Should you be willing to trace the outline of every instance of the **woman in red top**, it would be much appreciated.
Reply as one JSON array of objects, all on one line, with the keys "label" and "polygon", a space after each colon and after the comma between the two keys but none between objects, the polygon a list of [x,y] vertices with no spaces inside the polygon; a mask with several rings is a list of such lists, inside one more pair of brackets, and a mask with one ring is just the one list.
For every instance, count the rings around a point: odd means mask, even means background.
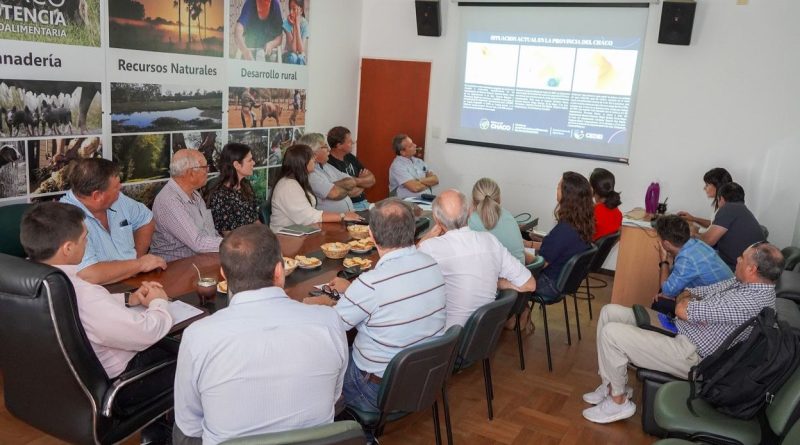
[{"label": "woman in red top", "polygon": [[620,197],[620,193],[614,190],[615,184],[615,176],[609,171],[602,168],[596,168],[591,174],[590,179],[595,205],[594,215],[595,217],[595,228],[593,239],[595,241],[602,237],[616,232],[620,229],[622,222],[622,214],[618,207],[621,203]]}]

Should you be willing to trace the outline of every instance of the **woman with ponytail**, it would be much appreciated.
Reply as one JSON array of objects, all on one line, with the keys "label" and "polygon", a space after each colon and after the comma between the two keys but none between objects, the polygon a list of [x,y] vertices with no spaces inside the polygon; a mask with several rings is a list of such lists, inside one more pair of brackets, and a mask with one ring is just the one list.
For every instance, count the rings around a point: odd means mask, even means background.
[{"label": "woman with ponytail", "polygon": [[472,198],[474,210],[469,219],[469,228],[475,231],[487,231],[494,235],[502,245],[508,249],[511,254],[525,264],[526,260],[522,238],[518,224],[511,213],[501,207],[500,190],[498,184],[490,178],[482,178],[475,183],[472,192]]},{"label": "woman with ponytail", "polygon": [[616,232],[620,229],[622,222],[622,214],[618,207],[621,204],[620,193],[614,190],[615,184],[615,176],[609,171],[602,168],[597,168],[591,173],[590,180],[595,204],[594,209],[595,227],[593,239],[595,241],[602,237]]}]

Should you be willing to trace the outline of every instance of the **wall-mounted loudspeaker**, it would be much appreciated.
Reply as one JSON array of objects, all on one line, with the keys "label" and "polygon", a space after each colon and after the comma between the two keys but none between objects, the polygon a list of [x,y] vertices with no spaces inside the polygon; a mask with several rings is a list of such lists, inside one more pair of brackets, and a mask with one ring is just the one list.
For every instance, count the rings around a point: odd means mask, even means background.
[{"label": "wall-mounted loudspeaker", "polygon": [[674,1],[663,1],[660,26],[658,41],[660,43],[678,45],[690,45],[694,17],[697,3],[693,0],[676,0]]},{"label": "wall-mounted loudspeaker", "polygon": [[441,19],[440,0],[416,0],[415,3],[416,10],[417,32],[419,36],[441,36]]}]

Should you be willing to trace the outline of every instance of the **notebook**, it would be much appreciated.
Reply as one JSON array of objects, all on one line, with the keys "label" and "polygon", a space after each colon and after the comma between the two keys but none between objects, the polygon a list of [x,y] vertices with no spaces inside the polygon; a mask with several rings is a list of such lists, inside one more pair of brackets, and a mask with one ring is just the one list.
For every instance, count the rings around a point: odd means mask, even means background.
[{"label": "notebook", "polygon": [[316,233],[321,231],[320,227],[313,226],[309,226],[296,224],[284,227],[278,230],[277,233],[280,234],[292,236],[302,236],[311,234]]}]

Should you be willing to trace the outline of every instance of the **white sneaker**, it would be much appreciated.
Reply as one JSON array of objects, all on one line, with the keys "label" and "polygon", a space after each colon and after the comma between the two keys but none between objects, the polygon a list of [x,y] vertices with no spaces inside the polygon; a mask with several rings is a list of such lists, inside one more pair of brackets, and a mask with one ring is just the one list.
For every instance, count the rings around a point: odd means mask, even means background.
[{"label": "white sneaker", "polygon": [[[586,393],[583,396],[583,400],[587,403],[591,404],[596,405],[602,402],[609,394],[609,390],[608,385],[600,383],[602,384],[592,392]],[[629,386],[626,386],[625,393],[628,399],[631,399],[633,395],[633,388]]]},{"label": "white sneaker", "polygon": [[599,404],[593,407],[584,410],[582,414],[584,418],[595,423],[605,424],[629,418],[633,416],[636,411],[636,407],[634,403],[628,399],[622,404],[615,403],[611,397],[607,397]]}]

